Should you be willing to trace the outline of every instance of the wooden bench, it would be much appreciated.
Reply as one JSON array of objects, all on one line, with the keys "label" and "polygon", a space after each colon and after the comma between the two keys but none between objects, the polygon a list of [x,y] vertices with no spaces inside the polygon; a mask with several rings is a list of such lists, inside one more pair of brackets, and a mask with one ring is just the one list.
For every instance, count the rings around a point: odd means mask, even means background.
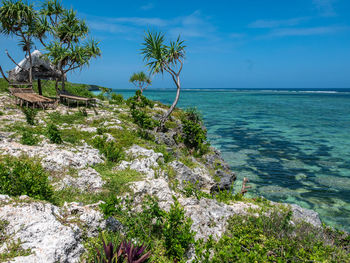
[{"label": "wooden bench", "polygon": [[36,94],[32,88],[9,88],[10,93],[14,96],[16,100],[16,104],[18,104],[22,107],[24,103],[28,108],[31,105],[33,108],[38,107],[40,107],[44,109],[49,108],[56,108],[58,104],[58,100],[54,100],[40,95]]},{"label": "wooden bench", "polygon": [[69,108],[70,102],[71,101],[75,101],[77,104],[77,106],[79,102],[81,102],[85,103],[86,108],[87,107],[90,105],[95,106],[95,99],[93,98],[88,98],[80,96],[74,95],[66,91],[60,91],[59,94],[60,101],[63,102],[63,101],[67,102]]}]

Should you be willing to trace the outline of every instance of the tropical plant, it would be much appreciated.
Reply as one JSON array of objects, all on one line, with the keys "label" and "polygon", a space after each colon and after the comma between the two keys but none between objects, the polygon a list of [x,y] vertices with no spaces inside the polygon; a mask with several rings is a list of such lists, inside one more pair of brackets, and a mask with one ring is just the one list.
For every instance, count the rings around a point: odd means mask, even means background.
[{"label": "tropical plant", "polygon": [[181,84],[180,83],[180,76],[183,66],[183,61],[185,57],[185,48],[184,41],[181,40],[179,35],[176,41],[170,41],[169,46],[165,45],[165,37],[163,33],[157,32],[152,32],[148,31],[144,38],[143,48],[140,53],[144,56],[144,61],[146,61],[152,75],[153,74],[164,73],[164,71],[170,74],[176,86],[177,90],[176,96],[174,101],[168,111],[161,117],[160,122],[160,129],[164,129],[164,124],[175,108],[178,102],[180,95]]},{"label": "tropical plant", "polygon": [[146,248],[143,243],[141,246],[134,245],[131,241],[128,242],[124,241],[122,246],[125,254],[126,255],[127,263],[142,263],[146,261],[150,256],[150,251],[146,253],[144,253],[146,249]]},{"label": "tropical plant", "polygon": [[96,253],[97,251],[95,258],[93,262],[96,263],[117,263],[122,262],[121,256],[123,251],[122,248],[122,244],[118,245],[120,246],[115,247],[112,242],[109,242],[107,245],[105,240],[103,237],[103,250],[96,249]]},{"label": "tropical plant", "polygon": [[5,194],[13,196],[27,195],[34,198],[42,200],[51,200],[53,193],[52,189],[49,183],[48,177],[48,173],[44,170],[39,161],[23,156],[17,158],[17,157],[2,156],[0,159],[0,194]]},{"label": "tropical plant", "polygon": [[[45,29],[43,29],[42,25],[37,13],[34,9],[32,4],[25,3],[21,0],[3,0],[0,9],[0,32],[5,35],[10,37],[17,36],[20,40],[19,45],[25,53],[25,57],[28,57],[30,65],[28,75],[28,79],[31,86],[32,84],[32,60],[31,51],[33,44],[33,38],[42,38],[45,34]],[[19,68],[23,68],[17,64],[7,51],[6,52],[11,61],[16,64]]]},{"label": "tropical plant", "polygon": [[169,212],[165,214],[165,221],[163,230],[163,234],[165,239],[164,243],[167,250],[167,255],[177,261],[181,260],[191,244],[194,242],[194,238],[195,232],[191,231],[192,222],[190,218],[185,218],[185,212],[183,208],[175,197],[173,196],[174,201]]},{"label": "tropical plant", "polygon": [[[46,55],[61,73],[62,90],[65,90],[65,77],[68,72],[73,70],[80,69],[84,66],[89,65],[90,60],[101,55],[101,52],[97,42],[92,39],[86,42],[82,42],[88,35],[89,30],[84,20],[79,19],[73,9],[65,9],[59,1],[55,0],[48,0],[42,5],[41,14],[46,17],[48,24],[48,29],[53,39],[48,45],[44,45],[48,52]],[[58,92],[58,84],[59,78],[56,81],[56,89]]]},{"label": "tropical plant", "polygon": [[150,78],[143,72],[137,72],[139,73],[135,73],[130,77],[129,82],[133,83],[136,87],[140,89],[142,96],[143,91],[152,83]]},{"label": "tropical plant", "polygon": [[50,141],[51,142],[57,144],[61,144],[63,141],[61,136],[61,132],[60,131],[56,125],[52,123],[49,123],[47,127],[47,135]]},{"label": "tropical plant", "polygon": [[26,118],[27,123],[30,125],[35,125],[35,118],[38,112],[36,109],[28,108],[23,107],[22,110],[22,111],[24,114]]},{"label": "tropical plant", "polygon": [[192,151],[195,151],[201,155],[207,152],[209,145],[206,141],[207,140],[206,131],[202,124],[202,118],[196,108],[189,108],[181,116],[183,139],[184,144]]}]

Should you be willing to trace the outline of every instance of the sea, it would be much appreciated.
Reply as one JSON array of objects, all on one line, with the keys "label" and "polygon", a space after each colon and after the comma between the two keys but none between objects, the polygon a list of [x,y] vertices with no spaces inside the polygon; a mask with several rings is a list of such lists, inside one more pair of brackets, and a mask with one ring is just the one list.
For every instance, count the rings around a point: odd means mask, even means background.
[{"label": "sea", "polygon": [[[242,179],[246,176],[250,181],[251,188],[247,195],[251,197],[262,196],[273,201],[297,204],[305,208],[312,209],[318,212],[323,222],[331,226],[350,232],[350,89],[318,90],[307,89],[303,90],[258,90],[193,89],[182,90],[178,107],[183,108],[196,107],[202,114],[210,143],[222,152],[223,157],[237,175],[234,191],[239,191]],[[170,105],[175,97],[176,91],[172,89],[156,90],[145,90],[144,95],[153,100],[157,100]],[[127,98],[134,95],[135,90],[114,90]]]}]

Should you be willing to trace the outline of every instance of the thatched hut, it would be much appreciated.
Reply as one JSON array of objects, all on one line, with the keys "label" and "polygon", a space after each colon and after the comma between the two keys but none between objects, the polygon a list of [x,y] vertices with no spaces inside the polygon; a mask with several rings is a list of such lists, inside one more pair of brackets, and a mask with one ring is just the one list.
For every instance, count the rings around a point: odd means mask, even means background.
[{"label": "thatched hut", "polygon": [[[60,71],[45,57],[43,55],[39,50],[34,50],[31,55],[32,59],[32,72],[33,80],[38,80],[38,86],[39,94],[42,95],[41,86],[41,80],[55,80],[57,79],[62,80],[62,75]],[[29,57],[26,57],[13,69],[9,71],[9,76],[8,78],[10,82],[15,83],[29,83],[29,74],[30,64]]]}]

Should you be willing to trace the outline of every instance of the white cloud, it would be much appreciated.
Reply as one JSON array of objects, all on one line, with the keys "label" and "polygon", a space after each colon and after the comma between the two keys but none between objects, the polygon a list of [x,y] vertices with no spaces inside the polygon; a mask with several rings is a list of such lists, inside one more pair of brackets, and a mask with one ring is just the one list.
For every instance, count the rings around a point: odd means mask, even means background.
[{"label": "white cloud", "polygon": [[121,17],[119,18],[109,19],[109,21],[114,22],[119,22],[125,24],[130,24],[138,26],[152,26],[163,27],[168,25],[168,21],[163,19],[157,18],[152,18],[134,17]]},{"label": "white cloud", "polygon": [[329,17],[331,16],[335,16],[337,15],[334,9],[334,6],[333,6],[336,0],[313,0],[313,3],[318,11],[319,11],[320,15]]},{"label": "white cloud", "polygon": [[284,27],[295,26],[301,24],[301,23],[309,20],[311,18],[307,17],[296,17],[298,18],[294,18],[282,20],[257,20],[252,23],[248,25],[248,27],[253,28],[271,28]]},{"label": "white cloud", "polygon": [[335,33],[349,29],[347,28],[349,27],[335,26],[326,26],[324,27],[319,27],[299,28],[285,28],[275,29],[266,36],[271,37],[275,37],[294,36],[303,36],[322,35]]},{"label": "white cloud", "polygon": [[153,9],[155,7],[154,3],[150,3],[152,2],[148,3],[140,7],[140,9],[145,10],[145,11]]}]

